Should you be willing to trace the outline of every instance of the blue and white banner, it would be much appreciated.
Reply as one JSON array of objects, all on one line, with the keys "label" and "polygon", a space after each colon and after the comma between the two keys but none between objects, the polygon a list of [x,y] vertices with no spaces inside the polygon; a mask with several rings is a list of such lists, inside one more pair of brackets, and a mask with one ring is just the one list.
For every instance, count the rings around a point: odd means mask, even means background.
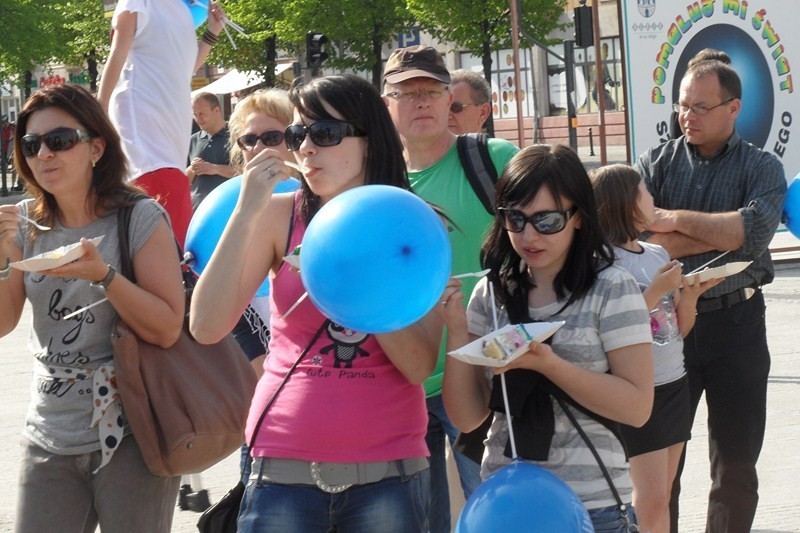
[{"label": "blue and white banner", "polygon": [[772,152],[784,163],[787,180],[791,181],[800,171],[800,79],[795,89],[792,67],[800,67],[800,32],[797,28],[796,2],[787,0],[706,0],[691,2],[681,2],[674,0],[622,0],[627,71],[629,114],[632,153],[634,158],[650,147],[667,140],[672,103],[678,100],[679,86],[690,59],[702,49],[711,48],[726,52],[731,58],[731,65],[738,73],[742,81],[742,110],[737,120],[737,129],[743,138],[766,151]]}]

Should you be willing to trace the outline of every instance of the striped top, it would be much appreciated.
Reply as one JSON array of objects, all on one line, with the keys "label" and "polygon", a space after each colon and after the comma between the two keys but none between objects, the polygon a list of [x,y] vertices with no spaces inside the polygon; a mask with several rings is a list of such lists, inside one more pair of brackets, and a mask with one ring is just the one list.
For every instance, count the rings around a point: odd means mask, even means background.
[{"label": "striped top", "polygon": [[[529,308],[531,319],[542,321],[565,320],[565,325],[557,331],[552,340],[552,348],[558,356],[586,369],[602,373],[609,371],[607,352],[616,349],[632,345],[652,342],[648,312],[644,300],[636,282],[630,274],[618,266],[612,266],[598,273],[598,278],[588,294],[559,313],[563,304],[558,302],[541,308]],[[609,486],[589,449],[557,403],[553,401],[555,428],[548,461],[534,463],[552,472],[568,484],[577,493],[587,510],[616,505]],[[573,413],[596,448],[611,476],[623,502],[631,502],[632,485],[623,445],[607,428],[573,408]],[[489,432],[482,467],[482,477],[487,477],[503,466],[510,463],[511,459],[503,455],[508,436],[506,417],[501,413],[496,413]],[[487,281],[485,277],[477,285],[470,300],[467,311],[469,332],[482,337],[492,330],[492,313]],[[510,322],[503,308],[498,310],[498,327],[502,327]],[[491,380],[491,373],[487,371],[487,379]]]}]

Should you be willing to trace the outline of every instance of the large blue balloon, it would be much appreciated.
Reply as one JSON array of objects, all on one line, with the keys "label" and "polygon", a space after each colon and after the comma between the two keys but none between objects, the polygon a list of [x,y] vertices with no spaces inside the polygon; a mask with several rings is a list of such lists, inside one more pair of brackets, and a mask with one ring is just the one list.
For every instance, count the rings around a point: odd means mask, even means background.
[{"label": "large blue balloon", "polygon": [[[238,200],[241,189],[242,179],[241,175],[228,180],[216,188],[202,201],[193,215],[187,231],[186,242],[186,251],[191,252],[196,262],[191,266],[197,273],[202,273],[211,258]],[[274,193],[296,191],[299,187],[299,181],[293,178],[277,183]],[[267,277],[257,291],[256,296],[269,296],[269,277]]]},{"label": "large blue balloon", "polygon": [[492,531],[502,532],[551,533],[593,533],[594,529],[588,514],[578,497],[567,484],[543,468],[521,461],[515,461],[486,479],[473,493],[463,508],[455,529],[456,533],[484,533]]},{"label": "large blue balloon", "polygon": [[788,189],[783,209],[784,223],[791,233],[796,237],[800,238],[800,174],[793,179]]},{"label": "large blue balloon", "polygon": [[197,28],[207,21],[208,14],[208,0],[184,0],[192,15],[195,29]]},{"label": "large blue balloon", "polygon": [[447,283],[451,266],[451,251],[444,223],[431,207],[411,192],[385,185],[366,185],[346,191],[325,204],[312,220],[305,234],[300,255],[301,277],[313,303],[331,320],[350,329],[365,333],[382,333],[399,330],[412,324],[429,312],[438,301]]}]

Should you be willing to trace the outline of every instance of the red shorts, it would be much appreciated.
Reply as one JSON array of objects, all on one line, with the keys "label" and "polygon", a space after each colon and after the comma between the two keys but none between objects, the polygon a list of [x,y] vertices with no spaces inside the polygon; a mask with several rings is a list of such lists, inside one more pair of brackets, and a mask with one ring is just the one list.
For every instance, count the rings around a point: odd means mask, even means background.
[{"label": "red shorts", "polygon": [[183,250],[187,231],[192,215],[192,207],[190,193],[190,187],[188,179],[184,172],[176,168],[163,168],[140,175],[133,183],[144,189],[146,193],[158,201],[168,213],[176,239]]}]

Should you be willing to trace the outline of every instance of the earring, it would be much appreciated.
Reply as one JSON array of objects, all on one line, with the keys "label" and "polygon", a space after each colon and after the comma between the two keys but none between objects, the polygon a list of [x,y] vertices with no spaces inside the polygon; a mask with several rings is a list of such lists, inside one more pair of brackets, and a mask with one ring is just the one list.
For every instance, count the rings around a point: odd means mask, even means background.
[{"label": "earring", "polygon": [[92,168],[95,168],[97,161],[93,159],[92,158],[91,164]]}]

